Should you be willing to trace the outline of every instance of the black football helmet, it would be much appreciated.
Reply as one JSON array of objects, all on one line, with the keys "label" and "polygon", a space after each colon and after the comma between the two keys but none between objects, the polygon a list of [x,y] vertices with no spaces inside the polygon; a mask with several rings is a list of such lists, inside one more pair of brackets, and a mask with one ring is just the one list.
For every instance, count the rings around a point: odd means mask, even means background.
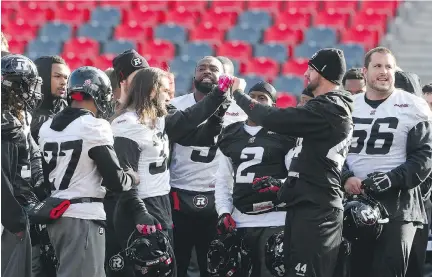
[{"label": "black football helmet", "polygon": [[247,277],[251,275],[252,269],[252,265],[249,251],[245,246],[241,237],[236,231],[226,234],[218,235],[216,239],[211,242],[207,256],[207,270],[211,277],[227,276],[234,277]]},{"label": "black football helmet", "polygon": [[351,242],[358,241],[374,241],[381,235],[384,223],[387,223],[389,215],[384,206],[370,196],[361,194],[359,195],[350,196],[344,203],[343,233],[344,238]]},{"label": "black football helmet", "polygon": [[265,261],[267,269],[275,276],[285,276],[284,259],[284,253],[283,249],[284,245],[284,231],[280,231],[270,236],[265,246]]},{"label": "black football helmet", "polygon": [[55,252],[50,240],[46,226],[47,225],[43,225],[36,224],[32,226],[35,228],[37,234],[37,238],[39,242],[40,250],[40,259],[43,270],[47,277],[55,277],[56,275],[57,269],[59,265],[59,262],[55,254]]},{"label": "black football helmet", "polygon": [[27,110],[30,111],[39,107],[43,99],[43,95],[41,91],[42,80],[39,76],[37,68],[33,62],[28,58],[22,55],[16,54],[12,54],[1,57],[1,90],[2,96],[11,96],[24,105]]},{"label": "black football helmet", "polygon": [[157,230],[156,233],[144,236],[135,230],[130,236],[127,243],[127,247],[125,250],[125,254],[128,260],[133,266],[136,276],[163,277],[169,277],[173,275],[174,269],[174,254],[168,237],[161,231]]},{"label": "black football helmet", "polygon": [[94,101],[98,111],[98,117],[104,118],[108,118],[112,116],[114,112],[115,103],[112,91],[111,83],[108,76],[102,71],[94,67],[88,66],[83,66],[73,71],[68,79],[67,88],[67,100],[69,104],[73,99],[72,95],[77,92],[80,92],[87,96],[90,96]]}]

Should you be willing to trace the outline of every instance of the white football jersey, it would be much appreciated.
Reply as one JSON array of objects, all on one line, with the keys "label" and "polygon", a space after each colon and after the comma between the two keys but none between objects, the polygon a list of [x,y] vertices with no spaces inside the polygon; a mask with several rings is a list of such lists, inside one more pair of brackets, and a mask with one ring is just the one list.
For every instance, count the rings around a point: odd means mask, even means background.
[{"label": "white football jersey", "polygon": [[165,117],[158,118],[154,130],[143,124],[139,123],[137,113],[130,111],[121,115],[114,120],[111,125],[113,131],[114,137],[123,137],[136,142],[139,146],[141,151],[138,166],[138,173],[141,181],[137,187],[140,199],[165,195],[169,193],[170,189],[169,182],[169,172],[167,168],[167,160],[169,156],[169,143],[168,136],[164,133],[165,125]]},{"label": "white football jersey", "polygon": [[[86,197],[101,198],[105,198],[106,189],[101,185],[102,181],[102,177],[99,172],[94,161],[90,158],[88,153],[93,147],[107,145],[113,145],[113,136],[109,123],[105,120],[96,118],[91,115],[83,115],[74,120],[63,131],[55,131],[50,128],[53,119],[47,120],[41,127],[39,133],[39,142],[43,158],[47,164],[49,172],[49,181],[55,188],[52,192],[52,196],[58,198],[69,199]],[[102,203],[92,202],[94,203],[80,203],[71,205],[64,214],[63,216],[83,219],[100,220],[106,220],[106,215]]]},{"label": "white football jersey", "polygon": [[[184,146],[175,143],[173,147],[171,155],[172,155],[170,167],[171,175],[170,183],[172,187],[174,187],[191,191],[211,191],[215,189],[216,173],[218,166],[217,157],[219,154],[216,146],[212,147],[206,147]],[[246,120],[247,116],[241,108],[233,101],[225,114],[224,119],[224,127],[232,123]],[[178,97],[171,100],[171,104],[175,106],[179,110],[184,110],[192,106],[197,103],[193,93]]]},{"label": "white football jersey", "polygon": [[406,161],[406,144],[409,131],[420,122],[426,121],[431,119],[431,112],[425,100],[402,90],[396,89],[388,98],[375,109],[368,105],[365,101],[365,93],[355,95],[354,100],[354,109],[353,113],[354,131],[351,146],[346,161],[350,170],[353,171],[355,176],[361,179],[365,179],[369,173],[378,171],[385,172],[392,170]]}]

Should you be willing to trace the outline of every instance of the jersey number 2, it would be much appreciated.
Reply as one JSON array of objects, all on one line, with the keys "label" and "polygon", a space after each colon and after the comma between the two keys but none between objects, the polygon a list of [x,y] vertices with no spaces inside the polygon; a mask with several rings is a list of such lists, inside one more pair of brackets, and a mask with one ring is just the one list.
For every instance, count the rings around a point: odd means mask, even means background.
[{"label": "jersey number 2", "polygon": [[264,148],[262,147],[247,147],[242,150],[240,157],[240,159],[247,159],[247,161],[243,162],[238,166],[237,170],[236,179],[236,183],[252,183],[254,179],[255,175],[255,173],[251,172],[245,174],[244,171],[248,168],[255,165],[260,164],[262,161],[264,152]]},{"label": "jersey number 2", "polygon": [[[63,163],[67,162],[67,164],[61,181],[58,190],[63,190],[67,189],[73,176],[79,161],[82,150],[83,140],[75,140],[73,141],[68,141],[60,143],[52,142],[45,144],[43,150],[43,161],[45,165],[44,172],[46,167],[46,173],[45,178],[49,178],[49,175],[58,165],[64,167]],[[51,152],[52,159],[48,160],[49,155],[47,153]],[[72,151],[70,155],[66,155],[68,151]],[[69,161],[66,161],[67,157],[70,157]],[[55,183],[55,179],[54,179],[52,183]]]},{"label": "jersey number 2", "polygon": [[[352,122],[356,125],[372,125],[369,138],[366,142],[366,138],[368,137],[368,130],[354,130],[353,135],[353,139],[357,137],[357,145],[350,148],[349,153],[353,153],[357,154],[361,152],[366,143],[366,148],[365,150],[366,154],[375,155],[381,155],[388,154],[393,143],[394,135],[390,132],[380,132],[379,130],[381,125],[386,124],[389,129],[396,129],[399,122],[398,118],[394,117],[379,118],[374,121],[373,118],[358,118],[354,117]],[[383,140],[383,143],[381,147],[375,147],[376,140]]]}]

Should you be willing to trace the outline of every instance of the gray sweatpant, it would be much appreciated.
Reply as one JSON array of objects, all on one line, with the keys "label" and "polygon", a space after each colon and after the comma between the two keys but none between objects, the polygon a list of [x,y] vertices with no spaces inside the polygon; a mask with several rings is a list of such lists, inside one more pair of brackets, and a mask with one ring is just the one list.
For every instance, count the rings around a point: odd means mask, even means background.
[{"label": "gray sweatpant", "polygon": [[32,264],[30,235],[28,228],[26,231],[22,239],[20,239],[14,234],[5,229],[4,228],[1,238],[1,277],[31,277],[31,268]]},{"label": "gray sweatpant", "polygon": [[105,253],[105,229],[93,221],[74,218],[62,217],[53,223],[47,226],[49,236],[59,262],[57,277],[105,277],[104,265]]}]

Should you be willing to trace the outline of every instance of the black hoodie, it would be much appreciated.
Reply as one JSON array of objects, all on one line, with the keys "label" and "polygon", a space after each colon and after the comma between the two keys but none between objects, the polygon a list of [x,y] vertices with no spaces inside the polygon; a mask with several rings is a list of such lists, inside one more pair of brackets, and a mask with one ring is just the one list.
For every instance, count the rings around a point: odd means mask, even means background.
[{"label": "black hoodie", "polygon": [[67,102],[63,99],[59,98],[55,98],[52,94],[51,89],[51,79],[52,67],[53,61],[51,56],[46,56],[39,58],[34,62],[37,67],[39,75],[43,79],[42,90],[44,94],[44,98],[42,103],[40,107],[32,113],[33,118],[31,124],[31,134],[34,139],[38,144],[39,134],[39,130],[43,123],[51,117],[52,117],[57,113],[62,110],[67,106]]},{"label": "black hoodie", "polygon": [[303,107],[281,109],[260,104],[243,93],[235,92],[234,97],[238,106],[242,108],[253,122],[262,127],[279,134],[297,137],[297,146],[290,151],[292,158],[288,169],[289,173],[286,183],[279,192],[280,200],[285,202],[289,206],[295,205],[301,202],[311,202],[324,207],[333,207],[342,209],[342,193],[340,181],[342,167],[348,152],[350,136],[353,126],[352,118],[353,100],[350,93],[342,90],[335,90],[311,99]]}]

